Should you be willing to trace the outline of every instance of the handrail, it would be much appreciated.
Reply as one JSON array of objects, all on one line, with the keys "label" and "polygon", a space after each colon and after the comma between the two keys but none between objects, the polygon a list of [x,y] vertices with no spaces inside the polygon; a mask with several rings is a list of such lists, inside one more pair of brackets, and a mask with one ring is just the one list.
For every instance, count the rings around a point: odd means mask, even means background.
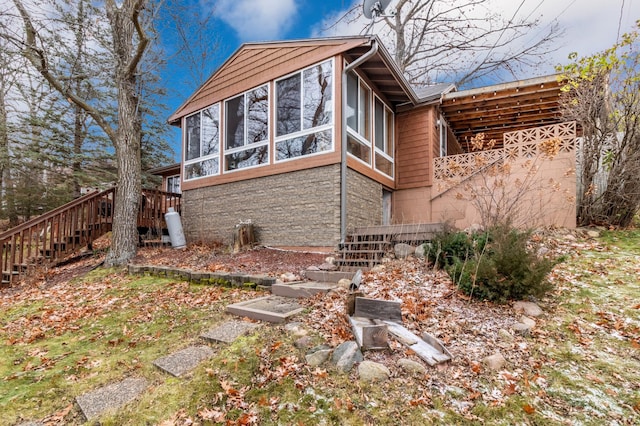
[{"label": "handrail", "polygon": [[80,197],[70,202],[56,208],[42,215],[40,215],[14,227],[0,234],[0,240],[3,240],[18,232],[23,231],[39,223],[50,219],[54,217],[58,214],[71,209],[95,198],[106,196],[110,193],[115,193],[115,186],[106,190],[99,192],[93,192]]}]

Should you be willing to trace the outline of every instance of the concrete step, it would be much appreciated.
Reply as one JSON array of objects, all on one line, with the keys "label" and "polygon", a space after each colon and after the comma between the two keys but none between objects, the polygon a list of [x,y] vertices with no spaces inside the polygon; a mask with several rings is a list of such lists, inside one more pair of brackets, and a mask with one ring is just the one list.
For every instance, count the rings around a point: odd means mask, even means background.
[{"label": "concrete step", "polygon": [[357,270],[357,269],[352,272],[336,271],[313,271],[309,270],[305,271],[305,276],[310,280],[327,283],[337,283],[341,279],[345,278],[351,280],[354,274]]},{"label": "concrete step", "polygon": [[303,311],[303,306],[299,305],[296,301],[290,298],[272,295],[272,296],[263,297],[233,304],[227,306],[226,311],[232,314],[257,320],[277,323],[281,323],[287,321],[291,317]]},{"label": "concrete step", "polygon": [[319,293],[325,293],[337,287],[337,283],[333,282],[323,282],[309,281],[307,282],[296,282],[276,284],[271,286],[271,291],[273,295],[294,298],[302,298],[311,297]]}]

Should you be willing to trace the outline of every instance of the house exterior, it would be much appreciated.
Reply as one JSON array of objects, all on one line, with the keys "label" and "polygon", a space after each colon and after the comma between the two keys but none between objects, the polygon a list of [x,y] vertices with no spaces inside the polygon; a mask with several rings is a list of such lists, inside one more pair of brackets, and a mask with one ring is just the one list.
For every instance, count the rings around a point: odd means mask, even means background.
[{"label": "house exterior", "polygon": [[[375,35],[293,41],[243,44],[168,120],[182,129],[182,159],[180,165],[183,227],[188,241],[229,241],[236,224],[253,222],[260,244],[284,247],[336,247],[352,229],[368,226],[447,222],[462,228],[481,220],[473,205],[479,194],[464,193],[491,165],[503,164],[506,159],[518,159],[522,170],[543,152],[532,146],[552,139],[562,145],[561,151],[534,166],[535,172],[564,195],[543,206],[529,193],[532,203],[543,209],[543,223],[575,227],[575,205],[567,207],[568,193],[575,193],[575,174],[568,169],[575,168],[575,127],[562,123],[558,111],[559,85],[553,76],[458,93],[452,85],[439,85],[421,89],[412,88]],[[477,134],[499,141],[477,149]],[[514,171],[513,182],[522,182],[533,172]]]}]

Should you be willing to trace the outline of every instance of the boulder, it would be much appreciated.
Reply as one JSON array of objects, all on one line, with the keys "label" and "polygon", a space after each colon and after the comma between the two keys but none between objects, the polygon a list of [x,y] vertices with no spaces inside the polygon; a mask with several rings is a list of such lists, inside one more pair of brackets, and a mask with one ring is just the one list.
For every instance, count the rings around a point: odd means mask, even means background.
[{"label": "boulder", "polygon": [[290,322],[292,323],[288,323],[284,326],[285,330],[294,336],[299,337],[305,336],[309,333],[308,332],[303,326],[301,322]]},{"label": "boulder", "polygon": [[349,289],[351,284],[351,280],[346,278],[343,278],[339,280],[337,284],[341,288]]},{"label": "boulder", "polygon": [[362,361],[358,367],[358,374],[361,381],[366,381],[371,382],[387,380],[391,374],[390,370],[382,364],[371,361]]},{"label": "boulder", "polygon": [[415,250],[411,245],[403,243],[399,243],[394,246],[394,252],[397,259],[404,259],[408,257],[409,255],[413,254]]},{"label": "boulder", "polygon": [[519,313],[523,313],[529,317],[536,317],[541,316],[543,312],[541,308],[537,304],[533,302],[523,301],[518,301],[513,304],[514,310]]},{"label": "boulder", "polygon": [[322,364],[328,360],[331,354],[332,350],[329,346],[325,345],[321,345],[313,348],[305,355],[306,363],[311,366],[316,367]]},{"label": "boulder", "polygon": [[423,364],[408,358],[402,358],[397,361],[398,367],[411,374],[417,374],[422,375],[427,373],[427,369]]},{"label": "boulder", "polygon": [[343,372],[349,372],[353,367],[356,362],[360,362],[364,359],[356,341],[348,341],[340,344],[333,352],[331,359],[331,363],[336,366],[337,370]]},{"label": "boulder", "polygon": [[311,347],[313,343],[313,339],[309,336],[302,336],[294,342],[294,347],[298,348],[299,349],[306,349]]},{"label": "boulder", "polygon": [[498,351],[492,355],[485,357],[482,361],[487,368],[491,370],[497,371],[502,369],[506,363],[506,360],[501,353]]},{"label": "boulder", "polygon": [[535,320],[523,315],[520,319],[520,323],[522,323],[528,326],[529,326],[530,329],[534,328],[536,324],[536,322]]}]

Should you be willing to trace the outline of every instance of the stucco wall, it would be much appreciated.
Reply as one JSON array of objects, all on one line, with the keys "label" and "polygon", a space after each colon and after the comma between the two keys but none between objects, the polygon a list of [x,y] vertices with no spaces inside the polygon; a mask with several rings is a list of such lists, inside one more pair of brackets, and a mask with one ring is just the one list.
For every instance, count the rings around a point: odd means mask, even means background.
[{"label": "stucco wall", "polygon": [[252,220],[260,244],[272,246],[304,246],[333,247],[339,242],[340,232],[340,179],[339,164],[258,178],[184,191],[182,220],[187,242],[206,241],[204,242],[221,241],[227,244],[231,242],[235,225],[241,221]]}]

